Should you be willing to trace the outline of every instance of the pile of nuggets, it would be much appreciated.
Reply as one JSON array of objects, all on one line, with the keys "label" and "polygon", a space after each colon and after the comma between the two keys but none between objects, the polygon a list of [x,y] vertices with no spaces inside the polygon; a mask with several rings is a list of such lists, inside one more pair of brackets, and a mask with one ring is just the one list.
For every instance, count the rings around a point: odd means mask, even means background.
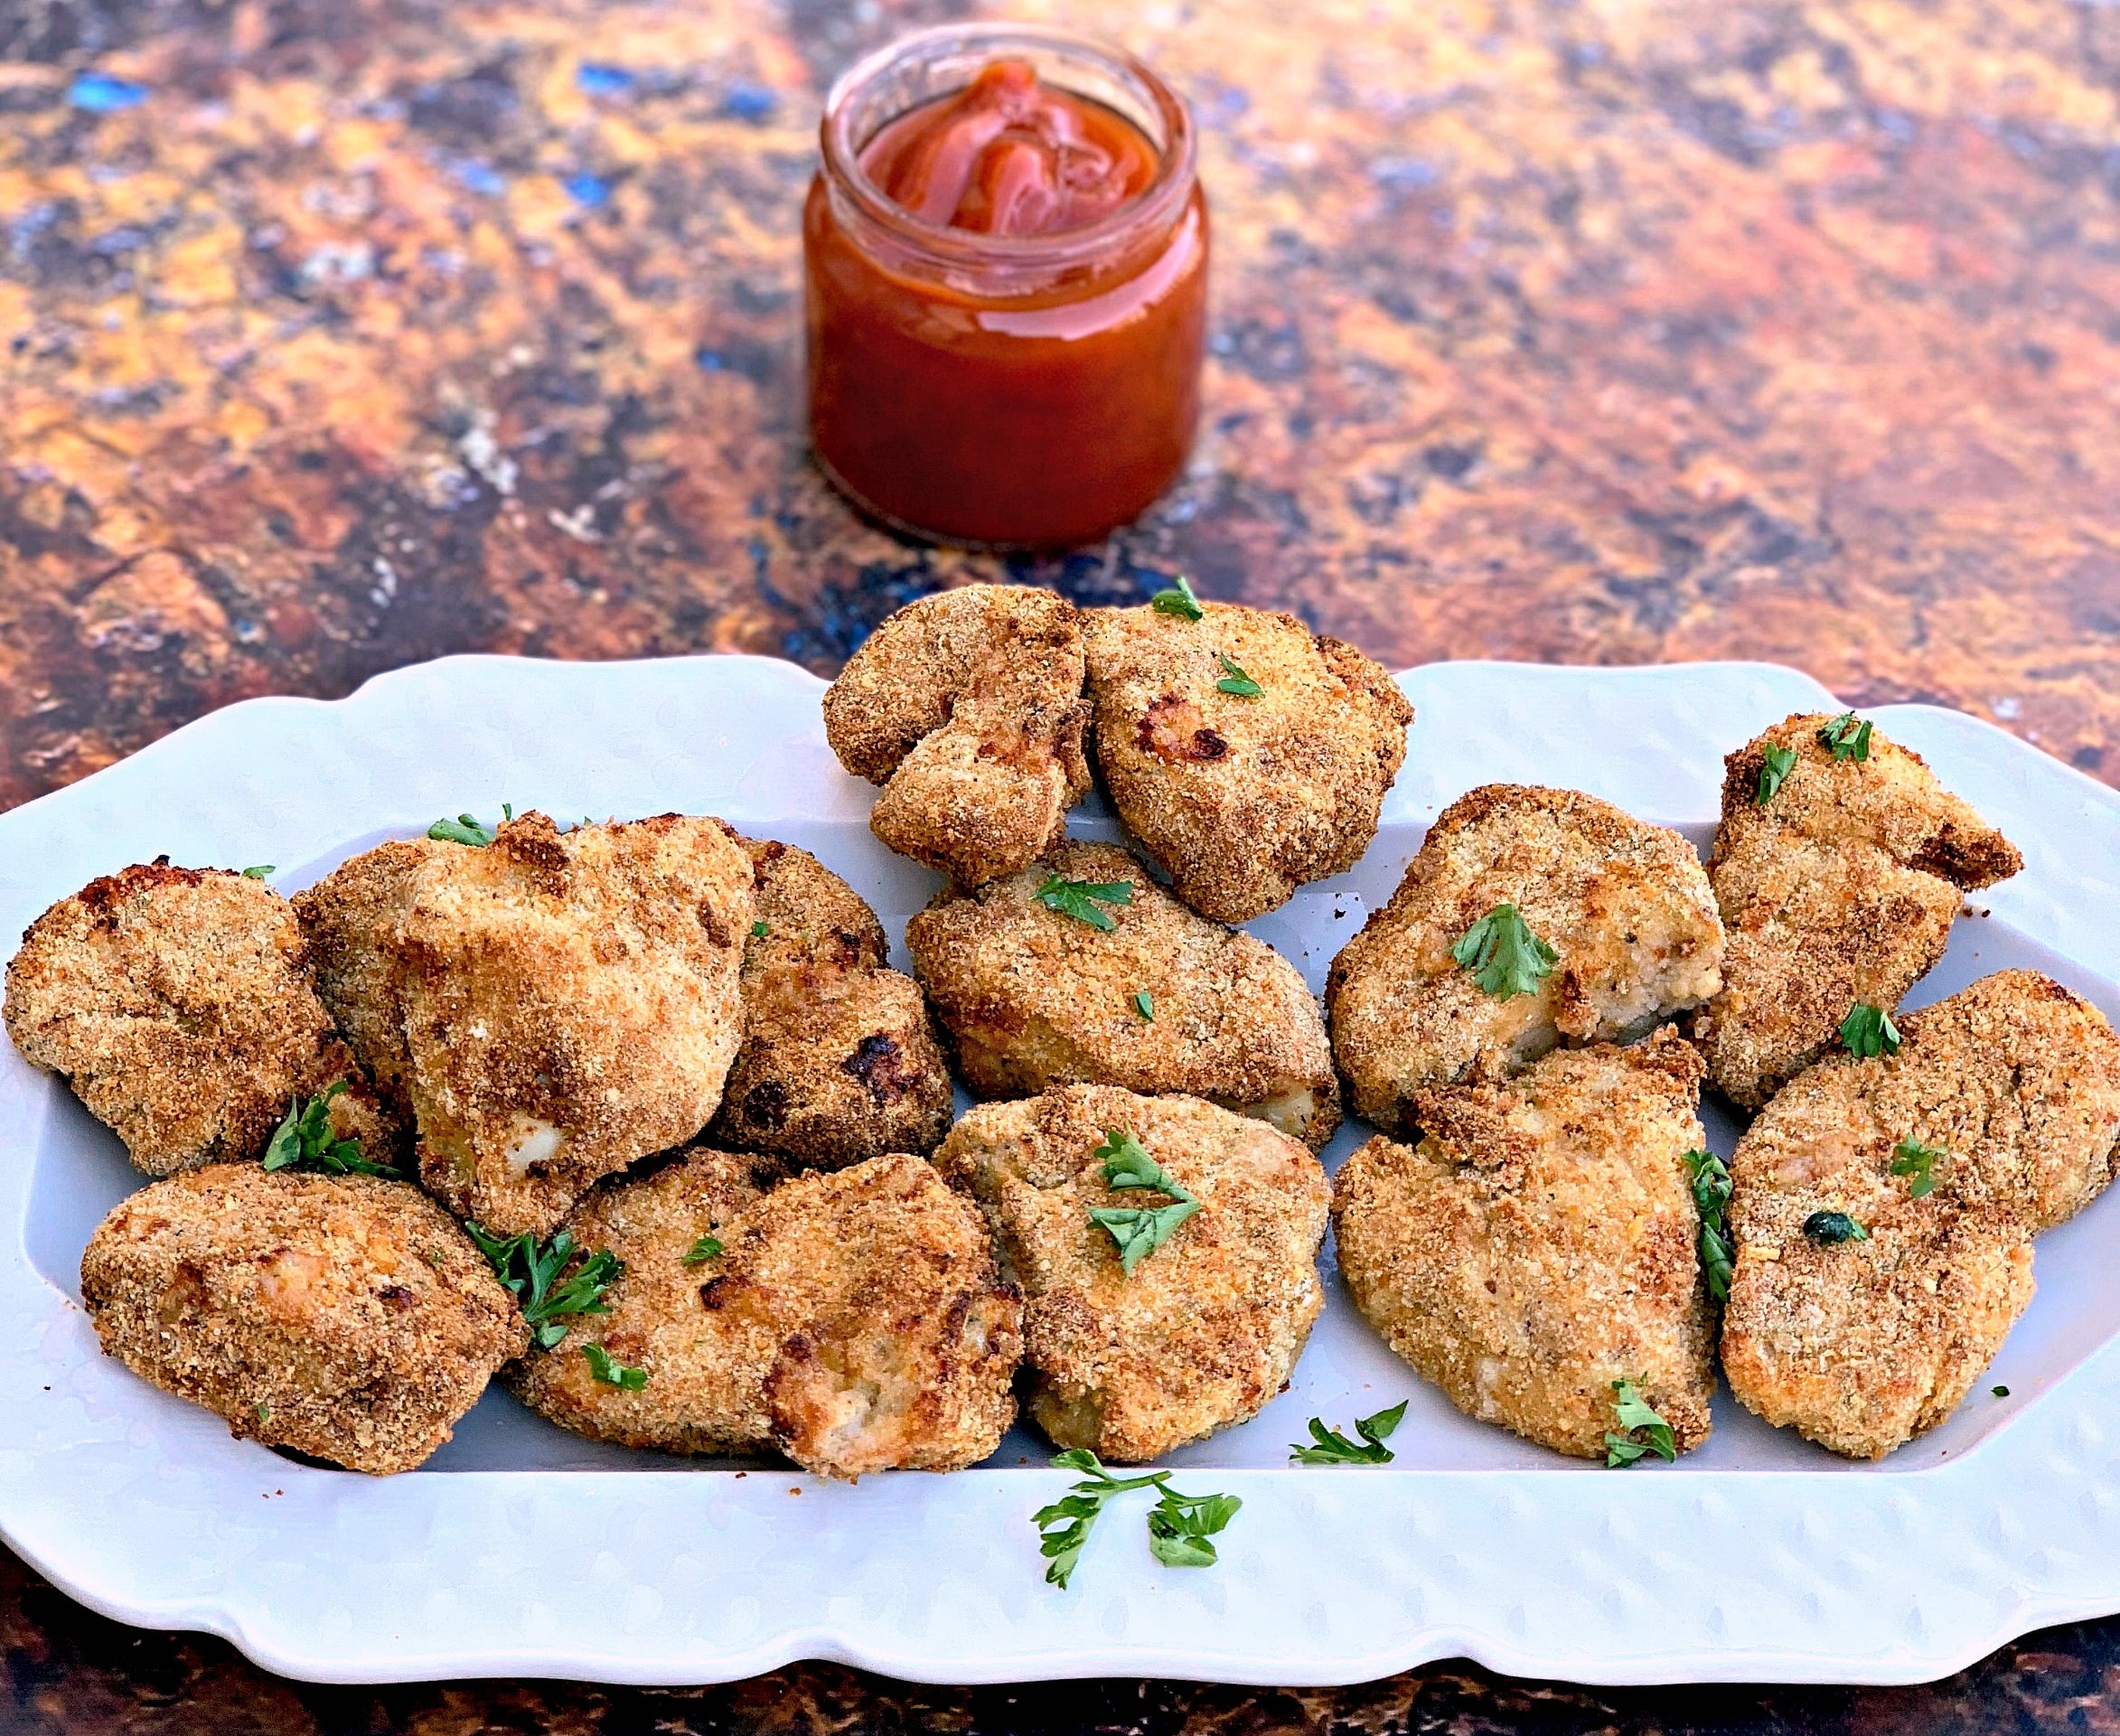
[{"label": "pile of nuggets", "polygon": [[[1139,1463],[1251,1418],[1287,1383],[1324,1300],[1317,1261],[1329,1224],[1349,1295],[1394,1351],[1466,1412],[1563,1452],[1620,1462],[1706,1439],[1717,1363],[1744,1405],[1844,1455],[1879,1457],[1952,1412],[2031,1298],[2032,1236],[2076,1213],[2110,1180],[2120,1137],[2120,1043],[2097,1010],[2043,975],[2008,971],[1900,1018],[1900,1000],[1941,957],[1964,894],[2017,871],[2018,852],[1910,754],[1853,718],[1792,717],[1731,754],[1712,854],[1577,791],[1487,785],[1441,812],[1393,895],[1334,961],[1322,1007],[1290,962],[1236,927],[1362,858],[1404,754],[1412,708],[1375,663],[1289,617],[1167,591],[1141,608],[1081,611],[1048,591],[978,585],[923,597],[880,626],[823,698],[827,737],[847,769],[877,784],[875,835],[950,881],[905,933],[914,976],[892,971],[876,913],[813,856],[698,816],[559,827],[537,812],[374,848],[288,900],[253,875],[145,864],[95,881],[38,919],[6,971],[5,1024],[28,1059],[63,1076],[154,1180],[109,1214],[85,1252],[81,1290],[107,1353],[265,1443],[369,1473],[418,1466],[498,1376],[531,1410],[582,1435],[664,1452],[780,1455],[822,1475],[963,1468],[990,1457],[1022,1407],[1054,1444]],[[1754,1117],[1727,1166],[1706,1151],[1699,1095],[1707,1084]],[[1094,771],[1131,840],[1127,848],[1066,837]],[[1381,1130],[1329,1179],[1318,1159],[1344,1107]],[[955,1083],[980,1101],[952,1125]]]}]

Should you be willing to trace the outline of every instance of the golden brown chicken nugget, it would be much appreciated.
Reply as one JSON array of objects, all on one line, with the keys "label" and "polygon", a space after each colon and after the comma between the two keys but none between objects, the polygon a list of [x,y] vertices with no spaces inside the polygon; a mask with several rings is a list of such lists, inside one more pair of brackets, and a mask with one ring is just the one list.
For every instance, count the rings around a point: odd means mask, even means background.
[{"label": "golden brown chicken nugget", "polygon": [[137,1168],[153,1176],[210,1162],[258,1158],[295,1101],[346,1082],[329,1111],[337,1135],[361,1140],[375,1161],[389,1163],[402,1138],[304,973],[305,943],[292,906],[261,880],[225,870],[172,868],[164,859],[96,880],[39,916],[6,971],[5,1025],[31,1063],[65,1076],[91,1112],[119,1134]]},{"label": "golden brown chicken nugget", "polygon": [[877,915],[851,887],[807,851],[777,842],[744,840],[755,870],[756,911],[741,968],[746,1036],[708,1138],[730,1149],[777,1153],[799,1163],[833,1168],[895,1151],[930,1153],[949,1127],[954,1101],[951,1078],[924,999],[914,981],[886,967],[887,945]]},{"label": "golden brown chicken nugget", "polygon": [[[1252,1417],[1286,1384],[1323,1302],[1315,1261],[1325,1230],[1329,1186],[1309,1149],[1262,1122],[1187,1096],[1148,1097],[1109,1087],[1057,1087],[1029,1102],[982,1105],[960,1120],[934,1159],[948,1181],[978,1199],[992,1225],[1005,1272],[1025,1292],[1031,1415],[1057,1446],[1090,1449],[1112,1461],[1141,1462]],[[1113,1187],[1106,1180],[1114,1135],[1126,1136],[1197,1203],[1128,1273],[1116,1236],[1092,1212],[1159,1213],[1184,1203],[1161,1188]]]},{"label": "golden brown chicken nugget", "polygon": [[1749,1127],[1731,1162],[1735,1272],[1721,1337],[1724,1367],[1737,1397],[1757,1413],[1849,1457],[1879,1458],[1951,1414],[2032,1297],[2031,1235],[2070,1217],[2108,1184],[2120,1151],[2120,1042],[2098,1010],[2037,971],[1993,975],[1902,1020],[1898,1052],[1869,1058],[1830,1056],[1785,1086]]},{"label": "golden brown chicken nugget", "polygon": [[452,1209],[498,1234],[547,1234],[596,1178],[697,1136],[715,1112],[741,1038],[740,964],[755,907],[750,861],[720,821],[675,815],[559,831],[534,812],[500,825],[491,844],[389,845],[349,862],[295,901],[321,959],[319,987],[352,1041],[381,1076],[399,1079],[417,1118],[422,1179]]},{"label": "golden brown chicken nugget", "polygon": [[1049,591],[1002,585],[973,585],[922,597],[887,618],[849,661],[822,699],[827,737],[846,769],[884,787],[872,810],[871,829],[887,846],[970,886],[1019,868],[1062,836],[1066,812],[1086,793],[1090,779],[1082,743],[1087,716],[1081,616],[1072,605]]},{"label": "golden brown chicken nugget", "polygon": [[1118,813],[1190,906],[1217,922],[1242,923],[1281,906],[1299,885],[1350,869],[1375,835],[1383,799],[1401,766],[1413,710],[1384,671],[1348,644],[1313,633],[1293,615],[1209,602],[1196,622],[1149,606],[1087,613],[1088,672],[1098,761]]},{"label": "golden brown chicken nugget", "polygon": [[364,1178],[267,1172],[254,1164],[215,1164],[151,1184],[120,1204],[94,1233],[82,1259],[82,1294],[104,1349],[144,1378],[226,1419],[233,1433],[378,1475],[416,1468],[445,1442],[500,1365],[530,1342],[518,1308],[459,1226],[413,1186]]},{"label": "golden brown chicken nugget", "polygon": [[[952,1037],[967,1087],[982,1098],[1031,1095],[1060,1083],[1103,1084],[1146,1094],[1191,1094],[1262,1119],[1319,1149],[1339,1122],[1337,1080],[1318,1003],[1296,969],[1261,941],[1196,915],[1158,885],[1125,850],[1108,844],[1065,842],[1027,869],[968,893],[944,892],[906,927],[915,971]],[[1095,888],[1106,896],[1052,889],[1055,882]]]},{"label": "golden brown chicken nugget", "polygon": [[[1963,890],[1983,887],[2017,873],[2022,859],[2014,847],[1963,802],[1943,790],[1920,757],[1853,718],[1845,725],[1818,714],[1792,716],[1727,757],[1721,822],[1709,870],[1728,937],[1723,988],[1694,1023],[1716,1087],[1741,1107],[1759,1109],[1785,1083],[1834,1046],[1839,1028],[1859,1002],[1891,1014],[1911,986],[1943,957]],[[1830,730],[1840,737],[1838,753],[1823,737]]]},{"label": "golden brown chicken nugget", "polygon": [[[564,1427],[594,1438],[678,1452],[782,1451],[807,1470],[846,1478],[890,1469],[951,1470],[990,1457],[1015,1415],[1012,1380],[1021,1352],[1021,1301],[996,1272],[983,1220],[920,1159],[900,1153],[776,1183],[769,1159],[699,1150],[651,1176],[596,1188],[566,1224],[582,1249],[614,1253],[624,1273],[603,1296],[609,1313],[577,1317],[562,1343],[516,1365],[505,1378],[528,1405]],[[611,1360],[601,1378],[587,1350],[593,1346]]]},{"label": "golden brown chicken nugget", "polygon": [[1394,1351],[1466,1412],[1573,1457],[1606,1458],[1608,1433],[1626,1434],[1616,1383],[1628,1383],[1672,1430],[1677,1451],[1701,1445],[1711,1431],[1712,1313],[1697,1252],[1700,1225],[1686,1153],[1705,1147],[1696,1106],[1703,1068],[1696,1052],[1673,1029],[1628,1048],[1602,1044],[1552,1053],[1511,1080],[1426,1090],[1413,1104],[1424,1137],[1412,1148],[1378,1137],[1351,1157],[1337,1174],[1333,1208],[1339,1266],[1358,1309]]},{"label": "golden brown chicken nugget", "polygon": [[1326,991],[1335,1052],[1358,1114],[1386,1128],[1411,1127],[1410,1104],[1421,1090],[1470,1077],[1500,1077],[1529,1065],[1561,1042],[1626,1041],[1707,999],[1720,987],[1723,937],[1709,883],[1693,848],[1681,834],[1647,824],[1582,792],[1499,784],[1477,788],[1447,807],[1431,829],[1393,896],[1344,948],[1332,965]]}]

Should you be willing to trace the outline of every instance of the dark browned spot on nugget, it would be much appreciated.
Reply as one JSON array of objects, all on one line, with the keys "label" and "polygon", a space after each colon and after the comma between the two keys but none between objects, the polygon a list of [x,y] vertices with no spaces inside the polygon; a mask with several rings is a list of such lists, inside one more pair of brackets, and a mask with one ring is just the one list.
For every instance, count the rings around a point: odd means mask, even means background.
[{"label": "dark browned spot on nugget", "polygon": [[711,1280],[699,1288],[699,1298],[703,1308],[710,1311],[719,1310],[729,1300],[737,1281],[725,1274]]},{"label": "dark browned spot on nugget", "polygon": [[752,1087],[746,1094],[743,1104],[744,1117],[753,1125],[776,1131],[784,1126],[790,1107],[790,1094],[786,1084],[777,1080],[766,1080]]},{"label": "dark browned spot on nugget", "polygon": [[1196,705],[1175,694],[1165,694],[1150,703],[1135,727],[1138,746],[1168,763],[1211,763],[1225,758],[1230,750],[1226,739],[1206,724]]},{"label": "dark browned spot on nugget", "polygon": [[410,1290],[401,1285],[390,1285],[378,1291],[379,1298],[398,1311],[407,1311],[414,1306],[415,1299]]},{"label": "dark browned spot on nugget", "polygon": [[855,1053],[841,1063],[841,1069],[863,1084],[878,1105],[889,1103],[915,1088],[920,1082],[917,1069],[909,1065],[895,1037],[880,1033],[863,1037]]}]

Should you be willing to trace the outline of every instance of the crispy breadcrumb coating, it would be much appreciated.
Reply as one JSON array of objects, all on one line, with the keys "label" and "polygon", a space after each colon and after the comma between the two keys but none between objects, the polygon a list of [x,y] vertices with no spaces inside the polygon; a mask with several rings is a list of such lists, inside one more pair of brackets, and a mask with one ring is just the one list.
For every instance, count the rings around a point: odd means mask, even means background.
[{"label": "crispy breadcrumb coating", "polygon": [[[1431,829],[1396,892],[1338,954],[1328,975],[1327,1000],[1336,1056],[1349,1083],[1355,1113],[1385,1128],[1412,1128],[1409,1106],[1421,1090],[1470,1077],[1501,1077],[1529,1065],[1561,1042],[1626,1041],[1712,995],[1720,985],[1723,939],[1709,883],[1691,844],[1679,833],[1643,823],[1610,804],[1580,792],[1502,784],[1477,787],[1446,808]],[[1505,999],[1488,992],[1450,951],[1473,925],[1500,904],[1513,904],[1532,933],[1559,955],[1534,990]]]},{"label": "crispy breadcrumb coating", "polygon": [[871,829],[885,844],[969,886],[1016,870],[1061,838],[1066,814],[1090,786],[1082,738],[1087,716],[1081,616],[1072,605],[1049,591],[1002,585],[973,585],[922,597],[887,618],[850,658],[822,699],[827,737],[846,769],[884,787],[872,810]]},{"label": "crispy breadcrumb coating", "polygon": [[[1209,602],[1196,624],[1146,606],[1087,613],[1088,672],[1098,761],[1118,813],[1191,907],[1219,922],[1239,924],[1281,906],[1299,885],[1351,868],[1374,837],[1383,800],[1402,763],[1412,709],[1384,669],[1349,645],[1312,633],[1293,615]],[[1255,698],[1224,690],[1232,663],[1262,690]]]},{"label": "crispy breadcrumb coating", "polygon": [[[1263,943],[1197,916],[1164,889],[1122,848],[1071,840],[1022,871],[967,894],[946,890],[906,926],[915,971],[952,1036],[968,1089],[984,1098],[1033,1095],[1055,1084],[1094,1083],[1145,1093],[1188,1093],[1263,1120],[1319,1149],[1339,1122],[1337,1082],[1322,1018],[1299,971]],[[1095,884],[1127,884],[1130,903],[1096,906],[1113,924],[1109,932],[1048,907],[1036,895],[1049,877]]]},{"label": "crispy breadcrumb coating", "polygon": [[[1903,1045],[1892,1057],[1828,1056],[1785,1086],[1748,1130],[1731,1163],[1736,1269],[1722,1332],[1722,1362],[1735,1394],[1753,1412],[1848,1457],[1877,1459],[1951,1414],[2032,1297],[2031,1235],[2068,1219],[2106,1186],[2120,1155],[2120,1041],[2098,1010],[2037,971],[1995,974],[1900,1021]],[[1803,1228],[1819,1212],[1846,1213],[1868,1237],[1821,1243]],[[1918,1198],[1906,1140],[1928,1148],[1934,1190]]]},{"label": "crispy breadcrumb coating", "polygon": [[214,1164],[154,1183],[123,1201],[99,1225],[82,1257],[82,1294],[105,1351],[160,1388],[201,1404],[228,1421],[231,1432],[378,1475],[414,1469],[443,1444],[502,1362],[524,1350],[530,1337],[514,1302],[459,1226],[413,1186],[364,1178],[267,1173],[254,1164]]},{"label": "crispy breadcrumb coating", "polygon": [[120,1135],[137,1168],[156,1177],[201,1164],[258,1158],[295,1100],[347,1082],[329,1111],[337,1137],[359,1139],[375,1162],[392,1162],[404,1129],[385,1109],[304,973],[305,943],[291,906],[263,882],[226,870],[178,868],[163,859],[99,878],[49,908],[31,927],[6,971],[5,1025],[31,1063],[65,1076],[89,1109]]},{"label": "crispy breadcrumb coating", "polygon": [[[1142,1462],[1253,1416],[1286,1383],[1323,1303],[1315,1262],[1325,1229],[1329,1187],[1316,1158],[1300,1143],[1262,1123],[1187,1096],[1148,1097],[1112,1088],[1074,1084],[1026,1102],[985,1105],[961,1118],[934,1159],[949,1183],[977,1198],[992,1225],[1004,1271],[1025,1292],[1031,1416],[1057,1446],[1090,1449],[1112,1462]],[[1127,1275],[1112,1234],[1088,1215],[1092,1207],[1149,1207],[1167,1203],[1163,1196],[1108,1187],[1095,1150],[1114,1129],[1130,1133],[1202,1206]]]},{"label": "crispy breadcrumb coating", "polygon": [[913,980],[887,968],[885,932],[869,906],[811,853],[778,842],[743,840],[754,868],[756,912],[741,967],[745,1036],[708,1139],[729,1149],[775,1153],[802,1164],[834,1168],[894,1151],[930,1153],[947,1130],[954,1105],[951,1078],[925,1002]]},{"label": "crispy breadcrumb coating", "polygon": [[[1721,819],[1709,870],[1729,939],[1723,990],[1694,1023],[1716,1087],[1742,1108],[1759,1109],[1783,1084],[1834,1046],[1839,1027],[1857,1002],[1893,1012],[1909,989],[1943,957],[1963,890],[1985,887],[2017,873],[2022,863],[2018,850],[1965,802],[1943,790],[1920,757],[1872,730],[1867,759],[1835,759],[1818,737],[1827,717],[1794,715],[1727,757]],[[1796,764],[1764,806],[1757,800],[1768,746],[1795,753]]]},{"label": "crispy breadcrumb coating", "polygon": [[[776,1183],[770,1159],[700,1150],[649,1176],[594,1189],[566,1224],[584,1250],[609,1249],[624,1262],[624,1273],[604,1295],[609,1314],[582,1316],[556,1349],[533,1354],[504,1376],[530,1407],[571,1431],[630,1446],[701,1454],[775,1449],[818,1474],[849,1478],[888,1469],[954,1470],[990,1457],[1015,1415],[1011,1381],[1022,1351],[1020,1300],[998,1276],[980,1214],[944,1187],[926,1160],[900,1153]],[[648,1377],[636,1392],[596,1380],[583,1349],[590,1343]],[[718,1243],[719,1253],[699,1249],[702,1235]]]},{"label": "crispy breadcrumb coating", "polygon": [[714,1113],[741,1037],[739,970],[754,908],[751,861],[719,821],[675,815],[559,831],[534,812],[502,824],[490,845],[388,845],[352,860],[295,901],[316,956],[321,993],[369,1065],[403,1089],[417,1117],[422,1180],[453,1210],[499,1234],[548,1234],[593,1180],[696,1136]]},{"label": "crispy breadcrumb coating", "polygon": [[1339,1265],[1356,1307],[1400,1356],[1467,1413],[1573,1457],[1604,1458],[1606,1432],[1616,1430],[1614,1382],[1631,1381],[1672,1429],[1679,1451],[1700,1445],[1711,1432],[1712,1314],[1697,1253],[1699,1221],[1684,1153],[1705,1145],[1695,1107],[1703,1067],[1692,1046],[1669,1028],[1628,1048],[1602,1044],[1552,1053],[1512,1080],[1424,1090],[1412,1106],[1424,1137],[1412,1148],[1377,1137],[1349,1159],[1337,1178],[1333,1211]]}]

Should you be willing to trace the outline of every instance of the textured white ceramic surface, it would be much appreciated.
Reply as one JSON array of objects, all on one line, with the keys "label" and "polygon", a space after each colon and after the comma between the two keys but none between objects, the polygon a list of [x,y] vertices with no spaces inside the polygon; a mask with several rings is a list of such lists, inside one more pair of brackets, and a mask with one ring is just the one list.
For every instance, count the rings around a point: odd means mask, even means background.
[{"label": "textured white ceramic surface", "polygon": [[[1981,1388],[1946,1427],[1879,1467],[1848,1468],[1721,1404],[1715,1440],[1676,1467],[1616,1473],[1565,1462],[1458,1417],[1380,1349],[1337,1287],[1292,1389],[1252,1423],[1179,1454],[1184,1485],[1244,1497],[1213,1571],[1158,1568],[1131,1510],[1106,1519],[1066,1593],[1045,1586],[1029,1514],[1066,1481],[1018,1434],[986,1469],[831,1485],[786,1470],[706,1469],[576,1443],[491,1393],[428,1470],[380,1481],[288,1462],[98,1356],[70,1268],[99,1211],[138,1179],[63,1090],[5,1051],[0,1074],[0,1536],[69,1593],[127,1622],[219,1632],[270,1669],[324,1681],[532,1675],[671,1684],[743,1676],[806,1656],[952,1683],[1136,1673],[1289,1684],[1351,1682],[1453,1654],[1513,1672],[1610,1683],[1725,1679],[1909,1682],[1945,1674],[2033,1626],[2120,1609],[2119,1348],[2118,1202],[2107,1198],[2039,1245],[2040,1295],[1995,1365],[2006,1402]],[[369,840],[509,800],[566,817],[701,811],[814,847],[877,903],[893,934],[933,883],[868,838],[868,788],[842,774],[821,738],[816,679],[775,661],[722,657],[594,666],[464,657],[382,676],[342,703],[259,699],[213,715],[81,784],[0,817],[0,932],[9,934],[92,875],[165,851],[183,864],[277,862],[294,887]],[[1391,885],[1440,806],[1475,784],[1507,780],[1580,786],[1703,840],[1716,811],[1722,753],[1789,711],[1833,703],[1805,676],[1759,664],[1583,671],[1461,662],[1401,677],[1421,716],[1371,858],[1254,926],[1319,980],[1334,949]],[[1924,707],[1871,713],[2023,847],[2027,871],[1983,898],[1919,999],[2010,962],[2040,962],[2120,1014],[2120,797],[1983,723]],[[1346,1472],[1286,1469],[1285,1447],[1314,1410],[1339,1423],[1402,1396],[1412,1401],[1392,1467]]]}]

